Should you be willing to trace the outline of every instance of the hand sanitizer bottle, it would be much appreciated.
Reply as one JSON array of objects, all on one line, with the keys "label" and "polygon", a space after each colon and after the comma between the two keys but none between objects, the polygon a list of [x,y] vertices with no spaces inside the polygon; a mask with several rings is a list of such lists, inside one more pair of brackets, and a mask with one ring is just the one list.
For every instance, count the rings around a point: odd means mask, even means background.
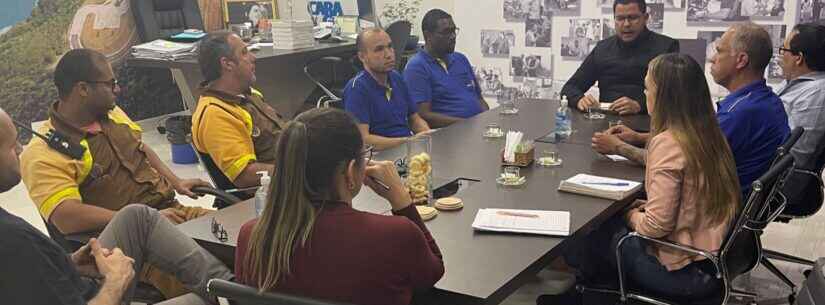
[{"label": "hand sanitizer bottle", "polygon": [[559,138],[565,138],[569,137],[572,132],[571,123],[569,113],[567,97],[563,95],[560,104],[560,105],[555,114],[555,126],[554,131]]},{"label": "hand sanitizer bottle", "polygon": [[260,186],[255,193],[254,202],[255,213],[256,217],[260,217],[263,211],[267,204],[267,198],[269,186],[271,179],[267,171],[260,171],[256,174],[261,176],[260,181]]}]

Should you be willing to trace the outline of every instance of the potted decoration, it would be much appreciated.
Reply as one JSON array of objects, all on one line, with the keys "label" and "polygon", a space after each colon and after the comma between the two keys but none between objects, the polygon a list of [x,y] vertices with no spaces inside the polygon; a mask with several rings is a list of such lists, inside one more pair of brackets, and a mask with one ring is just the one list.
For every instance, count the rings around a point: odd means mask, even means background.
[{"label": "potted decoration", "polygon": [[[395,0],[393,1],[389,1],[384,4],[383,10],[381,16],[385,25],[389,25],[393,22],[401,20],[411,22],[413,30],[415,27],[415,22],[417,15],[420,11],[420,7],[422,0]],[[416,35],[411,34],[405,49],[415,49],[417,46],[420,38]]]}]

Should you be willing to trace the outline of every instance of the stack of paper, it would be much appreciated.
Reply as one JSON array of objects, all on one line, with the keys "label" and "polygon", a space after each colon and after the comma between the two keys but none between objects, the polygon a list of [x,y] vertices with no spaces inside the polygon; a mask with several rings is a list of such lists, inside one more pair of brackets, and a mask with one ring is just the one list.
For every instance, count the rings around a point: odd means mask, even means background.
[{"label": "stack of paper", "polygon": [[196,43],[189,43],[173,42],[159,39],[150,42],[138,45],[132,47],[132,55],[137,58],[172,60],[193,56],[195,55]]},{"label": "stack of paper", "polygon": [[603,177],[585,174],[579,174],[562,181],[559,186],[559,190],[579,194],[614,200],[620,200],[638,191],[642,185],[640,182],[613,178]]},{"label": "stack of paper", "polygon": [[315,40],[313,34],[313,24],[309,21],[299,21],[285,22],[276,22],[272,24],[272,31],[274,46],[275,49],[295,49],[313,47],[315,44]]},{"label": "stack of paper", "polygon": [[559,236],[570,236],[570,213],[566,211],[519,210],[515,209],[480,209],[476,215],[472,227],[477,230],[484,231],[509,232]]}]

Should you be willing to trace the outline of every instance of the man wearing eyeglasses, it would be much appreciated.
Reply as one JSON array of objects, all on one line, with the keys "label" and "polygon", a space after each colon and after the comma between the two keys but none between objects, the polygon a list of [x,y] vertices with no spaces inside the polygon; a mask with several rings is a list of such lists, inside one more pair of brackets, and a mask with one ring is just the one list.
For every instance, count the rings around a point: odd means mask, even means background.
[{"label": "man wearing eyeglasses", "polygon": [[[599,42],[586,58],[579,68],[563,87],[561,94],[566,97],[572,106],[584,112],[589,108],[598,108],[600,102],[610,103],[609,109],[623,115],[647,112],[644,91],[644,77],[650,60],[661,54],[679,52],[679,42],[666,36],[648,30],[646,25],[649,17],[644,0],[616,0],[613,4],[616,34]],[[600,93],[598,99],[586,93],[597,81]]]},{"label": "man wearing eyeglasses", "polygon": [[[171,300],[167,304],[205,305],[215,303],[208,295],[205,287],[211,278],[230,280],[234,277],[228,268],[179,230],[156,210],[144,205],[135,204],[123,208],[114,215],[98,239],[91,239],[88,244],[69,254],[54,241],[23,219],[12,214],[0,207],[0,268],[0,296],[5,304],[48,304],[79,305],[84,304],[113,305],[130,303],[136,282],[135,273],[150,263],[178,276],[194,292]],[[21,181],[21,170],[18,155],[22,150],[16,139],[16,131],[9,116],[0,108],[0,169],[0,193],[8,192]]]},{"label": "man wearing eyeglasses", "polygon": [[[207,182],[197,179],[181,179],[170,170],[141,138],[142,129],[114,104],[120,89],[104,54],[88,49],[77,49],[67,52],[56,66],[54,81],[60,98],[48,110],[49,119],[39,132],[63,135],[70,144],[85,147],[83,157],[77,158],[52,148],[42,139],[34,138],[21,155],[22,177],[31,198],[43,219],[64,234],[89,233],[93,235],[103,229],[120,209],[131,203],[144,204],[157,209],[173,223],[179,223],[207,214],[209,209],[182,206],[175,198],[175,193],[197,198],[191,189],[196,186],[210,186]],[[160,279],[166,276],[158,276],[156,282],[166,296],[180,295],[179,286]]]},{"label": "man wearing eyeglasses", "polygon": [[[440,9],[432,9],[426,13],[422,21],[422,30],[426,45],[414,56],[410,59],[404,71],[404,78],[413,101],[418,105],[420,115],[432,128],[441,128],[474,116],[490,108],[481,94],[481,90],[470,63],[465,55],[455,51],[456,38],[458,33],[458,29],[452,19],[451,15]],[[506,46],[508,41],[505,36],[501,42]]]},{"label": "man wearing eyeglasses", "polygon": [[[776,91],[782,101],[787,114],[790,128],[803,127],[805,132],[795,145],[791,148],[791,153],[795,158],[797,169],[812,171],[818,171],[817,163],[819,156],[823,151],[825,130],[825,26],[813,23],[796,25],[779,49],[781,59],[780,63],[785,80]],[[800,203],[795,197],[805,190],[806,186],[813,181],[813,176],[793,174],[785,186],[785,195],[790,197],[789,203]]]}]

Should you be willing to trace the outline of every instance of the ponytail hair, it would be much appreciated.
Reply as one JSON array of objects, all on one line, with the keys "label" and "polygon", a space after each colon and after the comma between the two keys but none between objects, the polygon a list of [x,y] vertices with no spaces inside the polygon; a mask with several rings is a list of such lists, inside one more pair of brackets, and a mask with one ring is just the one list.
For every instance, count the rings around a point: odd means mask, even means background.
[{"label": "ponytail hair", "polygon": [[243,264],[251,279],[256,279],[258,288],[261,292],[273,289],[283,277],[289,275],[291,258],[296,248],[305,246],[310,237],[319,209],[313,202],[335,199],[333,180],[336,172],[342,170],[350,161],[363,162],[359,157],[363,144],[361,136],[354,119],[348,113],[335,109],[325,108],[311,110],[301,114],[288,124],[281,134],[277,145],[275,171],[269,192],[268,203],[252,232]]}]

